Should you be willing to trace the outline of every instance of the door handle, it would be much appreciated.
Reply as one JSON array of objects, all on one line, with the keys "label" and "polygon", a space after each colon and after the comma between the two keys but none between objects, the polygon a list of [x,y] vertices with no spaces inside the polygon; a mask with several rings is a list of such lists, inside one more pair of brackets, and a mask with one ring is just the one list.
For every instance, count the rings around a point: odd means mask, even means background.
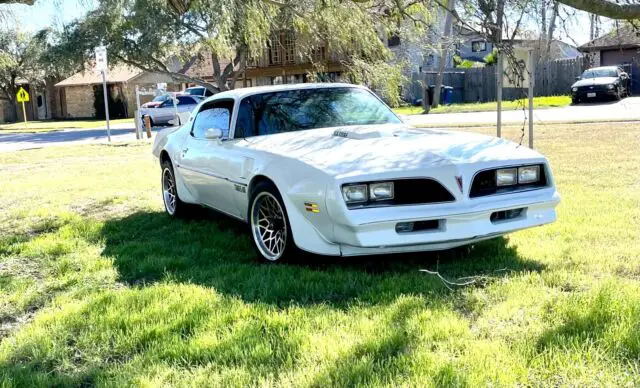
[{"label": "door handle", "polygon": [[188,148],[184,148],[183,150],[182,148],[181,156],[184,157],[186,153],[187,153],[189,149]]}]

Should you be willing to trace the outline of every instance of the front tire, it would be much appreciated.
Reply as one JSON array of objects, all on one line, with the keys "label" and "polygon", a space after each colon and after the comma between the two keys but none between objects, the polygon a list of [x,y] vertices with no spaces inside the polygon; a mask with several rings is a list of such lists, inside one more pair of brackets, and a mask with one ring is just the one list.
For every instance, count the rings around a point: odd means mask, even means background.
[{"label": "front tire", "polygon": [[161,179],[163,199],[165,210],[169,216],[177,218],[184,218],[187,214],[189,205],[181,201],[178,195],[175,174],[171,162],[167,160],[161,163],[162,174]]},{"label": "front tire", "polygon": [[249,222],[252,244],[258,255],[270,262],[284,261],[291,258],[298,250],[293,241],[293,237],[287,213],[282,198],[275,185],[269,182],[260,182],[251,192],[248,218]]}]

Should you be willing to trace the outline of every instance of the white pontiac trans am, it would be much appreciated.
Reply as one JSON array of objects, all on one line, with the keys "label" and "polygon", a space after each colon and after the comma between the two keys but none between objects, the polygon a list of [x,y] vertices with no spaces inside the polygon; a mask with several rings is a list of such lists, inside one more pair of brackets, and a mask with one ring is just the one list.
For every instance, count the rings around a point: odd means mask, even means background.
[{"label": "white pontiac trans am", "polygon": [[161,181],[166,212],[172,216],[182,216],[192,204],[206,206],[248,223],[254,248],[264,259],[275,261],[291,256],[298,249],[322,255],[347,256],[449,249],[556,221],[555,207],[560,201],[548,161],[538,152],[506,140],[477,134],[413,128],[406,125],[378,98],[366,88],[347,84],[302,84],[238,89],[217,94],[200,103],[184,126],[165,130],[156,137],[152,150],[162,166]]}]

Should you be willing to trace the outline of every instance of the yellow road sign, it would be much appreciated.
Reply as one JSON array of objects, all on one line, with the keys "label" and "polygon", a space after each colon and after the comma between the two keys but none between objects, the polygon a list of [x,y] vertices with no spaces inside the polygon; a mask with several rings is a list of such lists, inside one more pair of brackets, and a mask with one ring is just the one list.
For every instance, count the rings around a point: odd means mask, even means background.
[{"label": "yellow road sign", "polygon": [[17,102],[29,102],[30,98],[29,93],[22,87],[21,86],[16,95],[17,99]]}]

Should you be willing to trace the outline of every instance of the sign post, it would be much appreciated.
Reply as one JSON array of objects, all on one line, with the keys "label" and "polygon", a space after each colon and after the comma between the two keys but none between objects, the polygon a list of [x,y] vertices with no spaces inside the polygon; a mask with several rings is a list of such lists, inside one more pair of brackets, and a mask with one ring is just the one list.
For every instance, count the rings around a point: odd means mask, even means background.
[{"label": "sign post", "polygon": [[505,86],[515,88],[528,89],[528,115],[529,139],[529,147],[533,149],[533,102],[535,70],[536,59],[535,55],[535,51],[529,48],[515,48],[514,53],[513,64],[510,64],[504,72],[504,77],[503,82]]},{"label": "sign post", "polygon": [[23,116],[25,127],[27,127],[27,119],[25,106],[25,102],[29,102],[30,101],[30,97],[28,92],[22,87],[20,87],[16,95],[16,101],[22,104]]},{"label": "sign post", "polygon": [[528,97],[529,119],[528,123],[529,129],[529,148],[532,149],[534,148],[534,140],[533,107],[533,99],[535,79],[535,67],[536,59],[534,55],[534,51],[530,50],[528,54],[529,56],[529,70]]},{"label": "sign post", "polygon": [[100,46],[95,48],[96,70],[100,71],[102,75],[103,91],[105,110],[106,125],[108,141],[111,142],[110,126],[108,102],[108,96],[106,78],[106,74],[108,69],[107,60],[107,52],[106,47]]}]

